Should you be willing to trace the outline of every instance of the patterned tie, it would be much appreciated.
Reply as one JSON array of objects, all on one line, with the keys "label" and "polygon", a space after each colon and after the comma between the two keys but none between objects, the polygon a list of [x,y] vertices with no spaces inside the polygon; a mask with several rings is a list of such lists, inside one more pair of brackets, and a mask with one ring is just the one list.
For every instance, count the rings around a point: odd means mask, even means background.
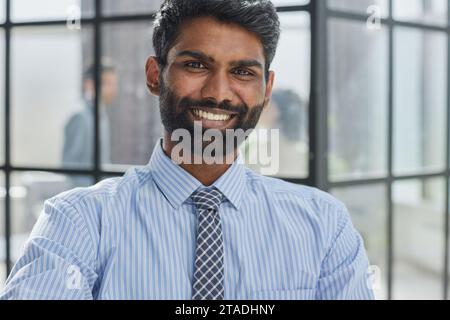
[{"label": "patterned tie", "polygon": [[195,265],[192,298],[194,300],[224,300],[224,289],[223,282],[224,278],[223,259],[223,245],[221,221],[218,209],[223,199],[222,193],[218,190],[214,188],[204,188],[193,193],[192,198],[197,209],[197,241]]}]

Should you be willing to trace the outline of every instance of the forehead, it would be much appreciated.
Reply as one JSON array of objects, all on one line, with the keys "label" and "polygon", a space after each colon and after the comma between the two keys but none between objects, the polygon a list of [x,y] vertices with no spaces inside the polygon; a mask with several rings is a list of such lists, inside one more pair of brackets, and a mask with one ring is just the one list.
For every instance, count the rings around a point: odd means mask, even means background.
[{"label": "forehead", "polygon": [[252,59],[257,60],[264,64],[264,51],[262,43],[257,35],[236,24],[221,22],[211,17],[201,17],[184,21],[179,28],[178,36],[168,54],[169,61],[175,58],[176,54],[185,50],[193,50],[200,51],[211,57],[216,61],[234,61],[242,59]]}]

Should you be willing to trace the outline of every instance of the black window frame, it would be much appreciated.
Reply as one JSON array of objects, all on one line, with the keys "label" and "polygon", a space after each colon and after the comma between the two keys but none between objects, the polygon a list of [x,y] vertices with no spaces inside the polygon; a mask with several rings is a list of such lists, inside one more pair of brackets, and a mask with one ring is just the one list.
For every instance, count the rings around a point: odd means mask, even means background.
[{"label": "black window frame", "polygon": [[[315,106],[320,109],[317,119],[319,131],[315,131],[319,139],[319,163],[316,167],[320,171],[318,175],[317,186],[322,189],[328,191],[335,188],[365,186],[382,184],[386,187],[387,239],[387,270],[381,270],[387,274],[386,292],[388,301],[393,299],[394,239],[394,217],[395,213],[393,200],[393,185],[400,181],[417,181],[424,182],[429,179],[436,178],[445,178],[445,203],[443,212],[444,216],[442,230],[444,237],[444,263],[442,277],[442,299],[449,300],[449,244],[450,176],[450,0],[447,0],[447,26],[439,26],[422,22],[403,21],[395,19],[393,15],[393,0],[388,0],[388,12],[386,17],[380,19],[381,24],[388,29],[388,89],[387,136],[388,140],[387,147],[387,175],[379,178],[354,179],[331,181],[328,172],[328,160],[326,159],[328,147],[328,129],[326,125],[328,110],[328,61],[327,56],[332,53],[328,52],[328,31],[327,26],[329,19],[341,19],[342,21],[366,23],[369,17],[367,14],[329,8],[328,0],[324,1],[317,0],[317,6],[318,40],[316,51],[320,56],[319,61],[326,66],[321,69],[320,62],[313,71],[319,74],[316,91],[320,92],[319,103]],[[395,47],[394,30],[399,27],[415,28],[426,31],[437,31],[447,33],[447,60],[446,133],[446,148],[445,152],[446,160],[445,169],[441,171],[401,175],[395,174],[393,165],[394,151],[394,54]]]}]

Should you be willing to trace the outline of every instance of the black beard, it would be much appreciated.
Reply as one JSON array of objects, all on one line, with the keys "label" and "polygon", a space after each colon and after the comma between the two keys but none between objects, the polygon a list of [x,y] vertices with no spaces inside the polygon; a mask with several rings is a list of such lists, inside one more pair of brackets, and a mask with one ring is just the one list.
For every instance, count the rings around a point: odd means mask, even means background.
[{"label": "black beard", "polygon": [[[164,128],[170,137],[176,129],[182,129],[187,130],[194,138],[194,124],[189,118],[189,113],[193,107],[215,108],[236,113],[237,120],[235,126],[221,131],[223,140],[222,143],[224,149],[222,154],[227,155],[226,130],[242,130],[246,133],[245,140],[258,123],[265,104],[263,103],[250,108],[245,104],[234,106],[225,101],[219,104],[217,104],[209,100],[193,100],[187,97],[180,99],[173,91],[166,87],[163,81],[160,81],[161,86],[160,93],[160,108],[161,118]],[[232,145],[233,147],[231,151],[236,150],[243,141],[235,137]],[[203,150],[207,145],[212,142],[203,142]],[[203,135],[207,129],[208,128],[202,128]],[[194,150],[194,141],[192,141],[192,150]]]}]

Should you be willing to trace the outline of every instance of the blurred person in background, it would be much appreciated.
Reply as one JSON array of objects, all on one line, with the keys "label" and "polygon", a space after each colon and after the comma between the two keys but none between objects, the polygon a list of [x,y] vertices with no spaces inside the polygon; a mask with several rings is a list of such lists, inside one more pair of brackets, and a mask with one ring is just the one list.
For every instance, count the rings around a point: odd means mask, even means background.
[{"label": "blurred person in background", "polygon": [[[71,168],[84,168],[93,166],[94,160],[94,116],[95,112],[94,108],[95,92],[95,68],[93,65],[85,71],[83,78],[83,95],[82,108],[70,117],[65,126],[64,135],[64,143],[62,157],[63,166]],[[103,58],[101,62],[100,119],[100,133],[102,142],[101,147],[101,162],[108,163],[111,161],[110,156],[111,151],[110,140],[110,126],[106,108],[112,106],[117,95],[117,78],[116,69],[111,59],[107,58]],[[87,177],[71,177],[74,186],[87,186],[91,184],[91,179]]]},{"label": "blurred person in background", "polygon": [[[308,154],[308,135],[306,103],[294,91],[287,89],[278,89],[273,92],[269,107],[262,113],[258,125],[254,134],[250,135],[243,147],[243,151],[248,161],[247,167],[257,172],[261,172],[262,165],[258,158],[258,144],[268,144],[267,150],[271,150],[270,145],[273,143],[279,143],[279,154],[280,165],[277,175],[282,177],[297,176],[307,170]],[[257,129],[279,129],[279,137],[278,141],[272,141],[272,137],[270,133],[257,135]]]}]

